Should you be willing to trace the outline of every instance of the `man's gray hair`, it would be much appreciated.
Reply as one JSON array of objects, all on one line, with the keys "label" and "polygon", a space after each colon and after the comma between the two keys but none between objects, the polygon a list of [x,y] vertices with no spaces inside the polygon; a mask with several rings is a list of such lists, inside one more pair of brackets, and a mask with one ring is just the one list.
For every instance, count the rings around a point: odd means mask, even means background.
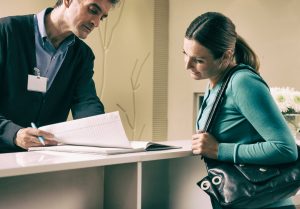
[{"label": "man's gray hair", "polygon": [[[61,6],[63,2],[63,0],[57,0],[56,5],[55,3],[54,8]],[[117,4],[117,2],[118,4],[120,0],[109,0],[110,2],[110,4],[111,2],[113,6]]]}]

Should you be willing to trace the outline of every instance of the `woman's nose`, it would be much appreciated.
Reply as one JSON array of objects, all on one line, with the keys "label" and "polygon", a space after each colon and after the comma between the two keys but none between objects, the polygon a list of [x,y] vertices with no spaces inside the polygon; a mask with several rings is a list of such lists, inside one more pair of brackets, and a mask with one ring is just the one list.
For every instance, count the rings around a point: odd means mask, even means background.
[{"label": "woman's nose", "polygon": [[192,59],[187,56],[185,58],[185,69],[187,70],[193,67],[193,63]]}]

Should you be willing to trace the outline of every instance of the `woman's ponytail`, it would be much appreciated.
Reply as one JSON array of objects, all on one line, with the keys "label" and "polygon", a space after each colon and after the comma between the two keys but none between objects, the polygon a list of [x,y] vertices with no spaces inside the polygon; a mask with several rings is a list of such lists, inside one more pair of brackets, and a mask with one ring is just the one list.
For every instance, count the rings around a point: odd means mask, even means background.
[{"label": "woman's ponytail", "polygon": [[241,36],[237,35],[235,50],[235,59],[237,64],[244,63],[242,64],[246,64],[250,66],[257,71],[259,71],[260,64],[257,56],[247,43]]}]

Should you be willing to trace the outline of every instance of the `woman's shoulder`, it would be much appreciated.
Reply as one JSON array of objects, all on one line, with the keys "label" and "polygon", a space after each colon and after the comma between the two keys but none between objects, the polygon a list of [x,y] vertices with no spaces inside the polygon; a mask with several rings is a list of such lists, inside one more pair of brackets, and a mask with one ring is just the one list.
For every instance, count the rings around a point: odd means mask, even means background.
[{"label": "woman's shoulder", "polygon": [[245,67],[246,68],[242,68],[234,73],[231,78],[228,85],[227,92],[227,93],[232,95],[235,97],[247,97],[251,96],[251,97],[256,95],[259,96],[269,94],[269,90],[268,86],[261,76]]},{"label": "woman's shoulder", "polygon": [[239,70],[238,70],[234,72],[230,81],[232,87],[239,87],[244,86],[253,87],[258,85],[256,84],[261,84],[265,85],[265,82],[259,74],[254,71],[251,67],[243,64],[241,64],[237,66]]},{"label": "woman's shoulder", "polygon": [[237,78],[242,77],[240,78],[248,77],[250,75],[254,75],[260,77],[258,73],[257,71],[256,73],[256,69],[255,71],[251,66],[243,64],[238,64],[238,65],[234,67],[235,72],[233,73],[232,77],[239,77]]}]

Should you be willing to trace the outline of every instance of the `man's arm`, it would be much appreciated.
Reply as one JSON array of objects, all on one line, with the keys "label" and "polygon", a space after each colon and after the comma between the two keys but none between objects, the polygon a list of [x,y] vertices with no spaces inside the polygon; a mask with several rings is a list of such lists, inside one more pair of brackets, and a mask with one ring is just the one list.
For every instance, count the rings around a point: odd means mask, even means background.
[{"label": "man's arm", "polygon": [[11,121],[7,120],[3,115],[0,115],[0,152],[23,151],[22,150],[24,149],[22,149],[16,145],[14,141],[17,133],[17,132],[23,127],[19,126]]},{"label": "man's arm", "polygon": [[[2,113],[0,111],[0,152],[4,152],[6,149],[13,150],[22,150],[16,146],[14,142],[14,139],[18,130],[22,128],[16,124],[15,124],[11,121],[6,119]],[[5,70],[6,56],[7,56],[6,51],[7,53],[6,46],[6,38],[5,34],[6,34],[2,23],[2,19],[0,19],[0,87],[1,89],[1,84],[3,84],[3,75]],[[6,98],[1,98],[4,96],[3,95],[0,88],[0,108],[1,106],[1,102]]]},{"label": "man's arm", "polygon": [[72,114],[74,119],[86,117],[104,113],[104,106],[97,95],[94,81],[93,80],[93,73],[94,75],[93,66],[94,57],[92,54],[88,60],[90,60],[85,63],[86,65],[85,69],[80,72],[82,72],[77,82],[75,93],[73,98],[71,110],[72,110]]}]

